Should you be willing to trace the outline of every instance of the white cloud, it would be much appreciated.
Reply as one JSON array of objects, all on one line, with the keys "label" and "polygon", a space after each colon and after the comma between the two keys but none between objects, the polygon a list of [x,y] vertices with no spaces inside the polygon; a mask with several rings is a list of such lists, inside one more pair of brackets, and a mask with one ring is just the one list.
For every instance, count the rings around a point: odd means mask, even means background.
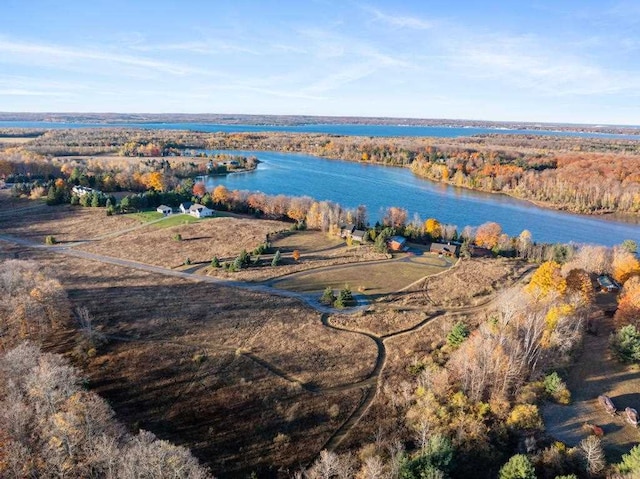
[{"label": "white cloud", "polygon": [[163,73],[179,76],[195,73],[209,75],[218,75],[215,72],[178,64],[148,58],[92,49],[82,49],[48,44],[26,43],[0,39],[0,62],[4,61],[1,54],[9,55],[10,59],[5,58],[4,62],[28,63],[30,65],[46,65],[58,67],[62,67],[66,64],[88,61],[117,64],[125,66],[147,69]]},{"label": "white cloud", "polygon": [[394,27],[421,30],[427,30],[433,28],[434,23],[419,17],[413,16],[408,16],[386,13],[380,10],[370,6],[364,6],[363,9],[371,14],[375,20],[389,25]]}]

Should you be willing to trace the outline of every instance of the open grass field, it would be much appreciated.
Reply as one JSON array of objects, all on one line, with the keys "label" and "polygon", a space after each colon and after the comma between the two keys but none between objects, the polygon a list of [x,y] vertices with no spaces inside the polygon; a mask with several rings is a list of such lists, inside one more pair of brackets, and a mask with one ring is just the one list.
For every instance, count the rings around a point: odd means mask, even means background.
[{"label": "open grass field", "polygon": [[12,145],[10,146],[19,145],[23,145],[30,142],[34,140],[34,138],[32,137],[8,137],[0,136],[0,145]]},{"label": "open grass field", "polygon": [[345,241],[337,236],[315,231],[299,231],[291,232],[287,231],[275,237],[271,242],[274,249],[279,249],[283,253],[292,252],[297,249],[301,254],[313,254],[322,251],[345,248]]},{"label": "open grass field", "polygon": [[427,278],[421,283],[416,286],[415,290],[400,294],[393,294],[383,300],[393,302],[398,306],[423,306],[452,307],[475,304],[494,292],[503,288],[531,269],[531,265],[521,261],[502,259],[487,259],[476,258],[468,260],[459,260],[449,273]]},{"label": "open grass field", "polygon": [[319,292],[329,286],[335,289],[340,289],[347,285],[355,292],[356,291],[375,297],[395,292],[408,286],[426,276],[440,272],[450,267],[451,263],[447,260],[433,256],[423,256],[419,257],[406,257],[401,260],[382,261],[370,263],[334,266],[292,274],[272,282],[272,286],[299,292]]},{"label": "open grass field", "polygon": [[90,387],[108,400],[121,420],[134,430],[141,427],[189,448],[220,477],[245,477],[251,471],[266,466],[294,468],[311,460],[360,401],[360,388],[327,391],[323,389],[359,382],[370,374],[377,352],[375,344],[365,337],[324,327],[318,314],[296,301],[237,290],[54,254],[44,250],[32,250],[3,245],[0,252],[7,257],[31,258],[55,271],[75,305],[87,307],[108,341],[92,358],[74,346],[73,334],[55,344],[55,350],[71,353],[88,378]]},{"label": "open grass field", "polygon": [[[265,240],[267,233],[282,229],[286,224],[275,221],[261,221],[224,217],[199,220],[188,215],[175,215],[164,220],[118,236],[82,246],[84,250],[166,267],[176,267],[182,265],[188,257],[192,263],[210,262],[214,256],[231,259],[238,255],[242,249],[252,250]],[[183,238],[180,242],[175,239],[178,234]]]},{"label": "open grass field", "polygon": [[[53,235],[59,243],[63,243],[95,239],[118,230],[133,227],[141,224],[137,219],[120,216],[107,216],[104,208],[93,208],[73,207],[69,205],[48,206],[44,206],[23,211],[16,210],[12,212],[9,207],[0,209],[0,230],[5,234],[28,239],[37,242],[44,243],[46,235]],[[29,201],[30,205],[38,204],[37,202]],[[10,210],[6,215],[2,212]]]}]

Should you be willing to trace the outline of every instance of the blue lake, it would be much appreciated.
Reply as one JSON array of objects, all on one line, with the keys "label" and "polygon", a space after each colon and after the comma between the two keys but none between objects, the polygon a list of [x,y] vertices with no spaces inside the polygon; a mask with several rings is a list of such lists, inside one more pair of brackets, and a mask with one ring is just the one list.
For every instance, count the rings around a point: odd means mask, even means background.
[{"label": "blue lake", "polygon": [[256,171],[205,178],[209,190],[221,183],[231,190],[261,191],[267,194],[283,194],[293,196],[309,196],[319,200],[331,200],[351,209],[362,203],[366,205],[371,223],[381,218],[386,207],[397,206],[408,209],[410,220],[415,212],[424,220],[433,216],[442,222],[457,225],[460,232],[465,225],[476,226],[489,221],[495,221],[501,224],[505,232],[512,236],[518,235],[524,229],[531,231],[535,242],[567,242],[604,244],[609,246],[620,243],[626,239],[632,239],[640,243],[640,225],[597,217],[578,215],[540,208],[528,202],[514,199],[504,195],[477,192],[433,182],[416,177],[408,169],[330,160],[299,154],[264,152],[223,152],[232,154],[255,155],[261,162]]},{"label": "blue lake", "polygon": [[185,130],[208,132],[225,132],[229,133],[248,132],[282,132],[305,133],[319,133],[354,136],[381,137],[397,137],[401,136],[418,137],[459,137],[483,134],[518,134],[594,138],[607,138],[640,140],[640,135],[631,135],[561,131],[491,128],[431,126],[360,125],[352,124],[321,124],[284,126],[268,125],[235,125],[185,122],[181,123],[146,123],[124,122],[102,123],[26,121],[0,121],[0,128],[64,129],[69,128],[97,128],[110,127],[152,129]]}]

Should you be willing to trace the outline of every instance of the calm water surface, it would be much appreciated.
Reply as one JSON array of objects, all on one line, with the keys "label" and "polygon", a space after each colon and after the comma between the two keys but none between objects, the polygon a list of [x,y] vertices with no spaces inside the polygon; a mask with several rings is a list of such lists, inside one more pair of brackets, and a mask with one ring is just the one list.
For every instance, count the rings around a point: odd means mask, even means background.
[{"label": "calm water surface", "polygon": [[225,152],[224,153],[256,155],[261,161],[256,171],[205,178],[209,190],[221,183],[230,189],[261,191],[267,194],[282,194],[294,196],[310,196],[318,200],[330,200],[349,208],[366,203],[371,223],[381,218],[383,209],[389,206],[399,206],[407,209],[411,218],[415,212],[423,219],[434,217],[445,223],[456,224],[460,232],[465,225],[476,226],[488,221],[495,221],[501,224],[505,232],[514,237],[525,229],[531,230],[535,242],[562,242],[597,243],[611,246],[620,243],[625,239],[635,239],[640,245],[640,225],[587,216],[577,215],[540,208],[528,202],[518,200],[502,195],[476,192],[433,182],[416,177],[408,169],[330,160],[299,154],[264,152]]},{"label": "calm water surface", "polygon": [[321,133],[341,135],[377,137],[396,137],[400,136],[421,137],[456,137],[483,134],[520,134],[594,138],[610,138],[640,140],[640,136],[615,134],[515,129],[430,126],[359,125],[347,124],[324,124],[284,126],[266,125],[229,125],[186,122],[188,123],[88,123],[25,121],[0,121],[0,128],[13,128],[54,129],[116,127],[129,128],[183,130],[210,132],[225,132],[229,133],[250,132],[283,132],[306,133]]}]

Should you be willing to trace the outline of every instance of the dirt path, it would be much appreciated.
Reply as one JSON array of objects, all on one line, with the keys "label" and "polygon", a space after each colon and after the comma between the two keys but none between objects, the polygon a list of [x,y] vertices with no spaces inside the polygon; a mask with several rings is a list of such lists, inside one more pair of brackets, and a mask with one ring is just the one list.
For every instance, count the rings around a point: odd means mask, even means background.
[{"label": "dirt path", "polygon": [[621,415],[613,417],[606,413],[596,398],[602,394],[608,395],[620,412],[627,406],[640,410],[640,371],[637,367],[624,365],[612,358],[608,347],[610,334],[613,330],[612,317],[600,309],[594,313],[593,320],[599,330],[597,335],[586,335],[583,345],[583,350],[569,370],[567,384],[572,394],[572,401],[571,405],[546,404],[543,409],[544,422],[549,435],[571,446],[577,445],[580,441],[588,436],[588,431],[582,426],[586,423],[598,425],[604,430],[603,445],[609,459],[617,462],[622,454],[626,453],[629,449],[640,441],[640,431],[625,423]]}]

